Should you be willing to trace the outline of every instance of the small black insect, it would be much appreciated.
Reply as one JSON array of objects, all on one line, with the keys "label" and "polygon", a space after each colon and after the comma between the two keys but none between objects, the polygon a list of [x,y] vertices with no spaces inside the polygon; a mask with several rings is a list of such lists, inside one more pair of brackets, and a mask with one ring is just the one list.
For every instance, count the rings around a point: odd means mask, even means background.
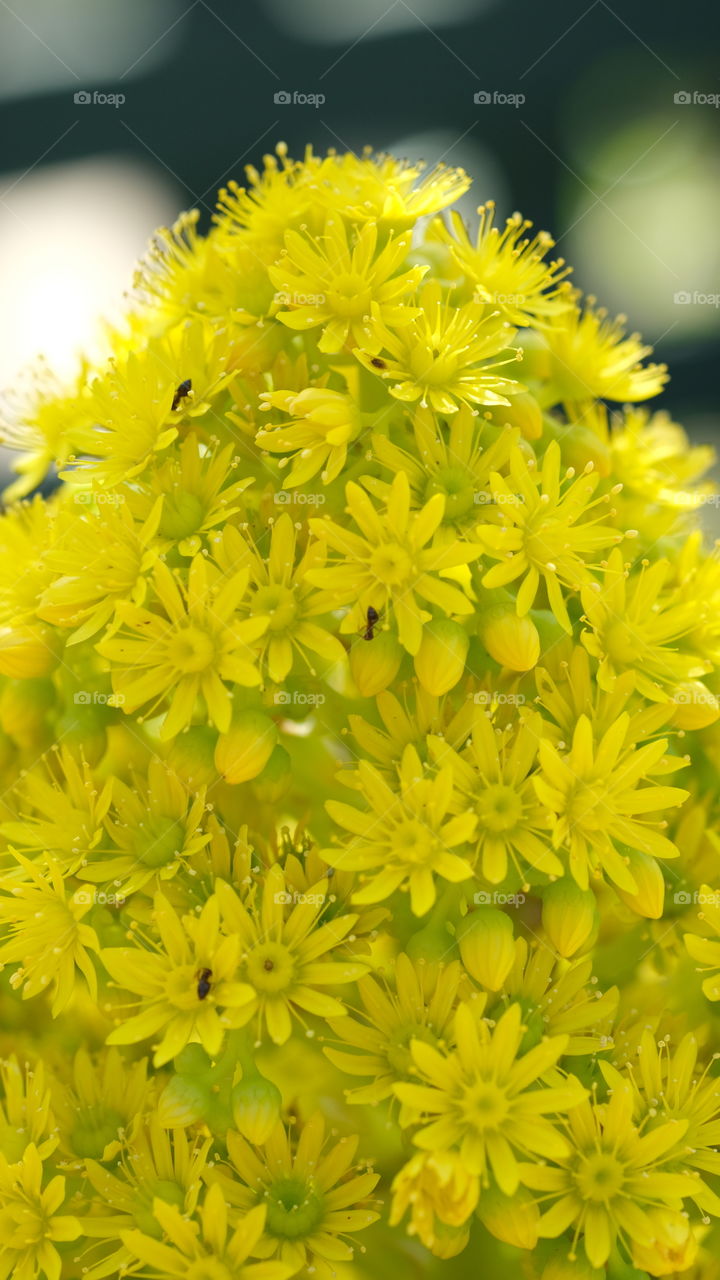
[{"label": "small black insect", "polygon": [[181,382],[174,393],[172,402],[171,411],[175,411],[179,408],[182,401],[189,395],[192,390],[192,380],[189,378]]},{"label": "small black insect", "polygon": [[198,972],[197,992],[198,1000],[204,1000],[208,995],[211,989],[212,970],[208,968],[204,968]]},{"label": "small black insect", "polygon": [[373,357],[370,362],[375,368],[382,369],[386,369],[386,362],[382,358],[378,357]]},{"label": "small black insect", "polygon": [[366,625],[363,637],[367,641],[374,639],[374,628],[377,624],[379,620],[379,614],[373,606],[369,606],[366,615]]}]

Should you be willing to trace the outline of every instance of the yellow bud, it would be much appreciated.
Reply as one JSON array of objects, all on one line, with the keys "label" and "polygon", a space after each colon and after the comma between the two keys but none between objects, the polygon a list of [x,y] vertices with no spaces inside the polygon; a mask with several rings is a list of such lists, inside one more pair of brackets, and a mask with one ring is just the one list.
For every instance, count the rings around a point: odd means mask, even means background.
[{"label": "yellow bud", "polygon": [[61,642],[56,634],[46,627],[20,628],[4,627],[0,628],[0,674],[23,679],[49,675],[57,665],[59,649]]},{"label": "yellow bud", "polygon": [[702,681],[693,680],[682,683],[674,689],[672,698],[675,708],[672,719],[673,725],[681,729],[694,730],[705,728],[714,723],[720,718],[720,702],[716,696],[710,692]]},{"label": "yellow bud", "polygon": [[549,886],[543,891],[542,922],[552,944],[563,958],[569,958],[579,950],[592,934],[596,918],[596,904],[594,894],[589,890],[582,890],[571,877],[566,877]]},{"label": "yellow bud", "polygon": [[499,1240],[519,1248],[529,1250],[535,1248],[538,1238],[540,1214],[537,1204],[530,1193],[521,1188],[513,1197],[506,1196],[494,1186],[482,1190],[478,1210],[478,1216],[486,1228]]},{"label": "yellow bud", "polygon": [[638,851],[626,849],[625,853],[628,869],[638,885],[636,893],[630,893],[614,885],[615,890],[619,897],[637,914],[647,919],[659,919],[663,913],[665,886],[662,870],[654,858]]},{"label": "yellow bud", "polygon": [[478,630],[481,639],[487,650],[495,661],[511,670],[520,672],[532,669],[538,662],[540,655],[540,638],[536,627],[530,616],[519,617],[512,605],[496,605],[480,613]]},{"label": "yellow bud", "polygon": [[182,1129],[197,1122],[204,1117],[209,1101],[207,1086],[181,1075],[175,1075],[160,1095],[157,1107],[158,1120],[163,1128]]},{"label": "yellow bud", "polygon": [[515,949],[512,923],[508,916],[495,907],[482,905],[474,909],[463,921],[458,930],[458,941],[462,962],[473,978],[492,992],[501,988],[514,962]]},{"label": "yellow bud", "polygon": [[604,1280],[606,1273],[604,1268],[598,1270],[592,1266],[583,1253],[575,1255],[569,1252],[570,1246],[565,1244],[553,1254],[543,1270],[541,1280]]},{"label": "yellow bud", "polygon": [[265,767],[277,742],[277,728],[274,722],[260,711],[250,710],[235,714],[229,733],[219,735],[214,755],[216,767],[227,783],[238,784],[257,777]]},{"label": "yellow bud", "polygon": [[609,447],[592,428],[580,423],[574,424],[572,430],[560,429],[559,436],[563,461],[566,465],[574,467],[579,474],[591,461],[594,469],[602,476],[608,476],[613,468]]},{"label": "yellow bud", "polygon": [[508,425],[519,428],[522,435],[526,440],[538,439],[542,436],[543,426],[542,412],[538,401],[528,392],[524,392],[512,397],[510,405],[497,408],[493,412],[493,420],[499,424]]},{"label": "yellow bud", "polygon": [[414,658],[415,672],[423,688],[433,696],[442,696],[456,685],[464,672],[469,642],[467,633],[459,623],[447,618],[438,618],[424,626],[420,647]]},{"label": "yellow bud", "polygon": [[217,771],[214,761],[214,753],[218,739],[218,733],[208,725],[193,725],[175,738],[168,754],[168,764],[189,787],[196,789],[202,786],[207,786],[217,781]]},{"label": "yellow bud", "polygon": [[372,640],[359,639],[351,649],[349,661],[352,677],[359,692],[364,697],[371,697],[385,690],[394,680],[398,672],[403,655],[403,651],[395,635],[388,631],[376,632]]},{"label": "yellow bud", "polygon": [[269,1080],[258,1073],[242,1080],[232,1088],[231,1103],[234,1122],[241,1135],[256,1146],[266,1142],[278,1120],[282,1103],[282,1097],[278,1088]]}]

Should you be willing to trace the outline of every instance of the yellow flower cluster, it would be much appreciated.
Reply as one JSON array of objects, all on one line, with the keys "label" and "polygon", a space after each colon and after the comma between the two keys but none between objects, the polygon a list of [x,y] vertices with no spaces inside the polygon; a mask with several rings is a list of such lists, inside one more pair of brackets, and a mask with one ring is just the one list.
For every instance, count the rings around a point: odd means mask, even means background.
[{"label": "yellow flower cluster", "polygon": [[1,435],[20,454],[0,532],[0,1280],[109,1280],[116,1275],[185,1280],[369,1280],[386,1276],[461,1274],[446,1262],[465,1250],[462,1274],[547,1280],[716,1280],[720,1274],[720,561],[700,533],[699,508],[714,499],[708,449],[691,447],[679,425],[643,406],[667,381],[641,340],[572,287],[548,237],[515,214],[502,226],[487,202],[472,233],[451,206],[470,184],[466,174],[367,153],[293,159],[283,147],[223,192],[207,235],[191,213],[156,236],[101,367],[82,366],[66,388],[41,371],[29,392],[8,399]]}]

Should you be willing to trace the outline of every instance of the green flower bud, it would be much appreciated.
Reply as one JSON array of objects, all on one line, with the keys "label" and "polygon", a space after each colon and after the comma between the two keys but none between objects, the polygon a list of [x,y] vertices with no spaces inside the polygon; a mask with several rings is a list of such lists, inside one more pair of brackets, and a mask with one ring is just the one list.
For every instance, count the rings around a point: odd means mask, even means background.
[{"label": "green flower bud", "polygon": [[212,727],[205,725],[193,725],[175,738],[168,753],[168,764],[190,788],[196,789],[202,786],[208,786],[217,780],[217,771],[214,761],[214,753],[218,739],[218,734]]},{"label": "green flower bud", "polygon": [[264,1143],[268,1138],[278,1120],[282,1103],[282,1096],[276,1085],[258,1073],[254,1075],[245,1077],[233,1087],[231,1094],[231,1104],[234,1123],[241,1134],[250,1142],[257,1145]]},{"label": "green flower bud", "polygon": [[288,752],[282,745],[278,744],[274,748],[269,760],[265,767],[252,784],[253,791],[259,800],[272,804],[278,802],[286,793],[290,785],[292,777],[291,768],[291,759]]},{"label": "green flower bud", "polygon": [[380,631],[375,634],[372,640],[361,639],[356,642],[350,652],[349,660],[352,677],[360,694],[365,697],[371,697],[385,690],[394,680],[398,672],[403,656],[403,651],[395,635],[389,631]]},{"label": "green flower bud", "polygon": [[165,1128],[183,1128],[205,1118],[210,1104],[211,1090],[207,1084],[200,1083],[183,1074],[174,1076],[160,1095],[157,1108],[159,1122]]},{"label": "green flower bud", "polygon": [[497,1239],[521,1249],[534,1249],[537,1243],[540,1217],[539,1209],[531,1194],[522,1188],[512,1197],[504,1195],[498,1188],[492,1186],[482,1191],[477,1211],[479,1217],[483,1224]]}]

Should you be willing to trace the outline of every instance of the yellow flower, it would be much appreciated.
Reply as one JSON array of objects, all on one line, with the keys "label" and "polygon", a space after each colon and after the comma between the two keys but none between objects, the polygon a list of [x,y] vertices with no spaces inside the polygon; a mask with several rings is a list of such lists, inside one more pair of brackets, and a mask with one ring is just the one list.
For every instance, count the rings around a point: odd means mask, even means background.
[{"label": "yellow flower", "polygon": [[292,423],[269,426],[259,431],[255,438],[257,446],[272,453],[293,454],[290,471],[283,484],[284,490],[304,484],[319,472],[325,485],[336,479],[346,464],[348,447],[361,433],[362,423],[358,407],[350,395],[323,387],[310,386],[298,392],[285,390],[262,393],[263,409],[277,408],[292,416]]},{"label": "yellow flower", "polygon": [[418,604],[416,596],[450,614],[469,615],[473,610],[471,602],[459,587],[440,576],[446,571],[471,562],[481,554],[481,548],[475,544],[459,542],[444,546],[428,546],[443,518],[445,502],[442,494],[436,493],[419,512],[411,513],[409,482],[404,472],[395,477],[387,502],[385,517],[381,518],[365,492],[351,481],[346,488],[348,508],[361,533],[357,534],[326,518],[313,518],[310,522],[313,532],[344,558],[328,568],[313,568],[306,574],[309,582],[324,589],[323,601],[328,609],[353,601],[353,607],[340,626],[343,633],[359,631],[365,622],[370,606],[380,615],[388,607],[392,608],[400,642],[412,654],[417,653],[421,642],[423,624],[433,616]]},{"label": "yellow flower", "polygon": [[116,986],[135,994],[140,1011],[125,1019],[116,1018],[117,1025],[107,1038],[107,1044],[134,1044],[163,1033],[153,1057],[154,1066],[160,1066],[177,1056],[188,1043],[200,1043],[211,1057],[219,1054],[229,1022],[228,1010],[234,1010],[235,1025],[248,1021],[254,1009],[255,991],[248,983],[235,980],[239,962],[240,943],[237,936],[223,937],[220,933],[219,903],[216,896],[209,898],[198,918],[187,916],[181,921],[166,898],[158,892],[152,919],[160,940],[149,946],[103,948],[101,959]]},{"label": "yellow flower", "polygon": [[52,1015],[56,1018],[70,1003],[81,975],[92,999],[97,998],[97,975],[90,952],[100,950],[96,931],[82,922],[92,903],[80,895],[70,897],[59,866],[50,857],[45,857],[45,867],[34,863],[15,851],[13,857],[25,874],[22,880],[7,880],[0,895],[0,920],[6,940],[0,946],[0,965],[17,964],[10,981],[13,989],[22,989],[24,1000],[52,990]]},{"label": "yellow flower", "polygon": [[197,856],[212,839],[204,824],[206,807],[204,790],[191,797],[182,783],[162,761],[154,759],[149,762],[146,777],[134,776],[132,787],[117,778],[112,780],[112,803],[105,818],[106,840],[86,857],[77,872],[78,878],[98,884],[112,883],[121,899],[140,890],[152,897],[152,892],[183,869],[198,862]]},{"label": "yellow flower", "polygon": [[57,1213],[66,1198],[66,1179],[55,1175],[43,1189],[43,1166],[36,1147],[30,1143],[20,1162],[11,1165],[0,1152],[0,1221],[2,1225],[2,1243],[0,1247],[0,1274],[13,1280],[35,1280],[42,1275],[51,1280],[58,1280],[62,1269],[61,1251],[55,1246],[75,1240],[81,1235],[81,1225],[76,1217]]},{"label": "yellow flower", "polygon": [[335,216],[327,219],[322,236],[316,239],[289,229],[285,236],[285,249],[277,264],[268,268],[268,274],[277,291],[276,300],[283,308],[276,317],[289,328],[303,332],[323,326],[317,346],[322,353],[337,353],[351,341],[363,347],[372,340],[371,315],[388,326],[407,325],[418,311],[404,303],[422,279],[428,268],[417,266],[404,270],[411,242],[410,234],[391,236],[379,246],[377,225],[370,221],[350,234],[342,219]]},{"label": "yellow flower", "polygon": [[517,449],[510,458],[510,473],[507,479],[496,473],[491,476],[492,491],[499,508],[498,523],[478,525],[476,534],[489,555],[501,561],[485,574],[482,581],[486,588],[501,587],[522,578],[517,592],[516,605],[519,617],[526,615],[535,602],[540,586],[544,583],[550,605],[556,618],[568,633],[573,632],[564,591],[575,591],[594,580],[585,561],[605,548],[621,541],[624,536],[600,517],[588,519],[588,512],[599,503],[608,503],[607,494],[592,500],[600,477],[589,467],[576,479],[571,468],[561,477],[561,451],[556,441],[549,443],[540,468]]},{"label": "yellow flower", "polygon": [[510,323],[519,327],[547,324],[550,318],[560,318],[573,306],[569,288],[561,283],[569,273],[562,259],[548,263],[544,260],[546,252],[553,247],[554,242],[547,232],[539,232],[531,239],[525,234],[533,224],[516,212],[507,219],[504,231],[493,225],[495,209],[493,201],[489,201],[478,209],[480,219],[476,242],[473,244],[460,214],[454,211],[450,214],[451,232],[439,220],[432,229],[439,240],[449,246],[454,259],[475,291],[476,298],[498,309]]},{"label": "yellow flower", "polygon": [[424,1150],[443,1151],[458,1149],[464,1168],[487,1186],[491,1176],[505,1195],[513,1195],[521,1182],[521,1170],[515,1153],[538,1155],[547,1161],[568,1153],[568,1143],[548,1116],[566,1112],[580,1103],[586,1094],[577,1078],[553,1076],[558,1083],[531,1089],[527,1087],[551,1073],[567,1046],[567,1036],[547,1038],[524,1054],[519,1053],[525,1033],[519,1004],[511,1004],[490,1031],[487,1021],[476,1016],[467,1004],[460,1004],[455,1016],[455,1049],[442,1053],[419,1040],[412,1042],[412,1055],[422,1083],[396,1083],[395,1095],[431,1120],[413,1136],[416,1144]]},{"label": "yellow flower", "polygon": [[473,876],[466,846],[475,832],[476,817],[469,809],[448,818],[453,802],[453,777],[451,767],[445,767],[434,778],[424,777],[421,762],[413,746],[409,744],[404,750],[399,771],[399,795],[392,789],[373,766],[362,760],[358,766],[359,785],[370,807],[369,813],[335,800],[326,802],[328,813],[339,826],[353,834],[345,845],[326,848],[322,855],[331,865],[358,871],[360,887],[353,895],[354,903],[374,903],[384,900],[402,886],[408,886],[413,914],[420,916],[427,913],[436,900],[435,875],[455,884]]},{"label": "yellow flower", "polygon": [[240,611],[249,615],[246,624],[256,626],[262,639],[257,647],[262,664],[273,682],[282,683],[293,669],[297,653],[301,656],[315,675],[313,664],[318,657],[327,664],[345,661],[345,650],[339,640],[314,619],[329,609],[327,596],[311,588],[311,573],[324,567],[327,558],[322,542],[310,541],[298,558],[298,533],[290,515],[284,511],[272,524],[269,542],[258,543],[231,527],[226,527],[222,539],[215,543],[215,557],[222,570],[229,574],[238,568],[249,573],[250,589],[241,602]]},{"label": "yellow flower", "polygon": [[543,1192],[546,1201],[551,1198],[556,1202],[541,1215],[540,1237],[556,1238],[572,1226],[576,1234],[584,1234],[584,1251],[592,1267],[604,1267],[618,1239],[642,1246],[652,1246],[658,1231],[649,1214],[652,1210],[666,1206],[673,1211],[682,1207],[682,1201],[700,1196],[702,1185],[688,1173],[665,1168],[681,1150],[681,1142],[688,1123],[672,1120],[646,1132],[632,1122],[632,1098],[629,1087],[614,1089],[607,1103],[595,1104],[584,1100],[567,1117],[568,1151],[543,1165],[524,1165],[521,1173],[528,1187]]},{"label": "yellow flower", "polygon": [[292,1015],[301,1018],[305,1012],[324,1018],[345,1014],[342,1001],[321,989],[327,986],[343,986],[356,980],[367,971],[367,964],[343,956],[342,946],[358,917],[349,914],[322,920],[328,900],[328,881],[324,878],[297,897],[288,891],[282,869],[277,863],[265,873],[262,884],[244,903],[227,883],[216,880],[216,891],[225,927],[238,947],[242,973],[256,994],[259,1019],[275,1044],[285,1044],[292,1033]]},{"label": "yellow flower", "polygon": [[33,1144],[41,1160],[52,1154],[57,1146],[57,1137],[54,1131],[54,1107],[51,1113],[51,1094],[44,1065],[40,1060],[33,1069],[25,1062],[22,1067],[14,1053],[9,1059],[0,1061],[0,1081],[3,1096],[0,1100],[0,1150],[11,1165],[21,1160],[29,1145]]},{"label": "yellow flower", "polygon": [[260,1273],[256,1262],[248,1265],[248,1258],[255,1253],[257,1243],[262,1235],[266,1211],[265,1206],[259,1206],[244,1217],[230,1233],[228,1229],[227,1208],[219,1188],[210,1188],[200,1211],[200,1226],[180,1213],[178,1207],[167,1203],[161,1198],[154,1201],[153,1212],[169,1243],[159,1243],[155,1238],[137,1230],[126,1231],[123,1236],[126,1254],[140,1263],[146,1276],[159,1280],[236,1280],[288,1280],[296,1269],[280,1262],[265,1265]]},{"label": "yellow flower", "polygon": [[591,630],[584,631],[581,638],[589,653],[600,661],[596,679],[601,688],[612,691],[618,675],[627,670],[632,671],[635,686],[649,701],[664,701],[670,698],[674,686],[712,672],[712,664],[677,644],[697,626],[698,606],[696,600],[681,597],[677,591],[664,592],[673,571],[669,561],[661,559],[650,565],[645,561],[638,575],[633,578],[625,567],[621,550],[617,548],[611,552],[605,567],[602,585],[594,583],[582,590],[582,604]]},{"label": "yellow flower", "polygon": [[233,443],[219,449],[214,443],[202,444],[194,432],[182,441],[175,452],[164,454],[147,476],[128,491],[126,498],[136,519],[147,519],[147,510],[153,510],[156,499],[161,498],[157,532],[162,544],[175,543],[182,556],[192,556],[200,550],[208,534],[242,510],[242,494],[253,482],[251,477],[232,479],[240,464]]},{"label": "yellow flower", "polygon": [[230,1209],[250,1214],[259,1203],[267,1209],[264,1232],[254,1249],[254,1255],[263,1259],[277,1259],[293,1271],[306,1268],[321,1280],[333,1280],[335,1263],[353,1261],[352,1235],[374,1223],[379,1215],[369,1208],[369,1197],[379,1179],[374,1172],[352,1167],[359,1141],[356,1136],[336,1139],[330,1150],[325,1150],[325,1123],[320,1113],[315,1111],[292,1143],[284,1126],[279,1121],[262,1147],[254,1147],[232,1130],[227,1135],[229,1164],[213,1175],[213,1182],[221,1189]]},{"label": "yellow flower", "polygon": [[350,1050],[325,1047],[324,1051],[329,1060],[342,1071],[352,1076],[369,1077],[369,1083],[345,1092],[349,1103],[374,1105],[392,1096],[395,1080],[412,1078],[411,1041],[418,1039],[435,1046],[443,1046],[451,1034],[451,1024],[462,976],[457,962],[434,968],[414,962],[402,952],[393,963],[394,988],[368,975],[358,981],[358,992],[363,1008],[354,1015],[328,1021],[333,1033],[350,1046]]},{"label": "yellow flower", "polygon": [[606,310],[594,307],[595,299],[588,297],[585,311],[576,306],[566,315],[560,317],[545,333],[552,357],[552,384],[557,390],[556,400],[577,401],[595,398],[629,402],[644,400],[660,392],[668,379],[667,366],[654,364],[642,366],[642,362],[653,349],[644,344],[637,333],[625,336],[625,317],[621,316],[614,320],[608,319]]},{"label": "yellow flower", "polygon": [[436,212],[450,204],[469,188],[471,180],[464,171],[439,164],[426,173],[424,165],[381,153],[373,155],[370,147],[364,149],[361,157],[349,152],[339,155],[332,153],[320,160],[312,156],[306,157],[307,171],[306,179],[314,200],[330,210],[341,209],[345,216],[355,222],[377,221],[382,226],[397,230],[414,224],[417,219]]},{"label": "yellow flower", "polygon": [[665,824],[653,816],[683,803],[689,793],[681,788],[638,784],[649,775],[663,771],[661,762],[668,746],[667,739],[652,740],[637,748],[633,740],[628,712],[623,712],[597,743],[590,718],[582,714],[576,723],[571,746],[563,753],[546,738],[539,745],[540,774],[533,778],[539,799],[556,817],[553,833],[553,847],[568,849],[570,871],[581,888],[587,888],[591,869],[597,876],[603,872],[621,889],[633,894],[638,886],[624,855],[623,845],[658,858],[678,857],[677,847],[657,829]]},{"label": "yellow flower", "polygon": [[[163,336],[150,338],[145,346],[122,353],[90,386],[88,394],[88,413],[91,425],[75,430],[74,443],[78,456],[68,458],[69,466],[62,477],[69,481],[88,480],[99,487],[112,488],[142,472],[159,452],[164,451],[178,436],[180,426],[187,415],[196,420],[209,412],[212,399],[229,383],[233,372],[228,368],[231,352],[227,333],[201,319],[180,324]],[[190,393],[177,400],[178,389],[190,381]]]},{"label": "yellow flower", "polygon": [[92,1057],[86,1048],[80,1048],[67,1068],[68,1079],[62,1083],[54,1079],[52,1086],[52,1112],[57,1121],[62,1152],[69,1155],[76,1165],[86,1159],[109,1161],[115,1158],[123,1147],[137,1118],[147,1110],[154,1097],[153,1085],[147,1080],[147,1059],[126,1063],[115,1048],[104,1049]]},{"label": "yellow flower", "polygon": [[432,758],[452,768],[455,786],[462,804],[474,809],[477,816],[477,847],[483,877],[492,884],[498,884],[507,877],[510,862],[523,883],[528,865],[547,875],[562,875],[562,863],[547,845],[546,832],[553,826],[547,809],[539,802],[533,785],[542,721],[539,715],[530,715],[521,723],[499,732],[482,706],[475,709],[470,743],[462,754],[449,748],[442,738],[429,739]]},{"label": "yellow flower", "polygon": [[439,282],[431,281],[419,292],[420,314],[397,329],[397,320],[389,319],[380,307],[373,303],[369,342],[358,341],[357,358],[371,373],[388,382],[390,395],[401,401],[429,406],[440,414],[454,414],[464,402],[471,405],[505,405],[510,403],[507,397],[525,390],[520,383],[497,373],[498,369],[519,359],[521,353],[510,346],[516,331],[498,312],[489,313],[484,302],[470,302],[458,307],[443,300]]},{"label": "yellow flower", "polygon": [[172,572],[163,562],[156,563],[153,573],[154,595],[163,613],[125,602],[117,610],[125,629],[101,641],[97,649],[111,664],[113,688],[126,715],[150,703],[146,716],[157,713],[171,699],[160,730],[161,739],[170,739],[191,723],[200,694],[204,699],[211,722],[224,733],[230,727],[231,699],[226,680],[248,687],[260,684],[260,676],[249,643],[263,634],[267,624],[264,618],[239,619],[236,611],[247,590],[250,575],[246,568],[224,578],[203,556],[195,556],[190,564],[186,586],[180,574]]},{"label": "yellow flower", "polygon": [[19,780],[8,799],[11,817],[0,825],[0,833],[13,845],[19,846],[29,854],[49,853],[64,873],[74,874],[83,859],[88,857],[102,840],[104,820],[111,802],[112,784],[109,780],[100,785],[86,762],[77,760],[65,744],[49,759],[43,758]]},{"label": "yellow flower", "polygon": [[410,1214],[408,1234],[417,1236],[426,1247],[432,1250],[436,1243],[436,1218],[447,1226],[460,1227],[466,1222],[475,1209],[480,1193],[479,1178],[468,1171],[459,1155],[451,1151],[434,1151],[415,1154],[396,1176],[393,1182],[393,1200],[390,1216],[390,1225],[398,1225],[409,1208]]}]

